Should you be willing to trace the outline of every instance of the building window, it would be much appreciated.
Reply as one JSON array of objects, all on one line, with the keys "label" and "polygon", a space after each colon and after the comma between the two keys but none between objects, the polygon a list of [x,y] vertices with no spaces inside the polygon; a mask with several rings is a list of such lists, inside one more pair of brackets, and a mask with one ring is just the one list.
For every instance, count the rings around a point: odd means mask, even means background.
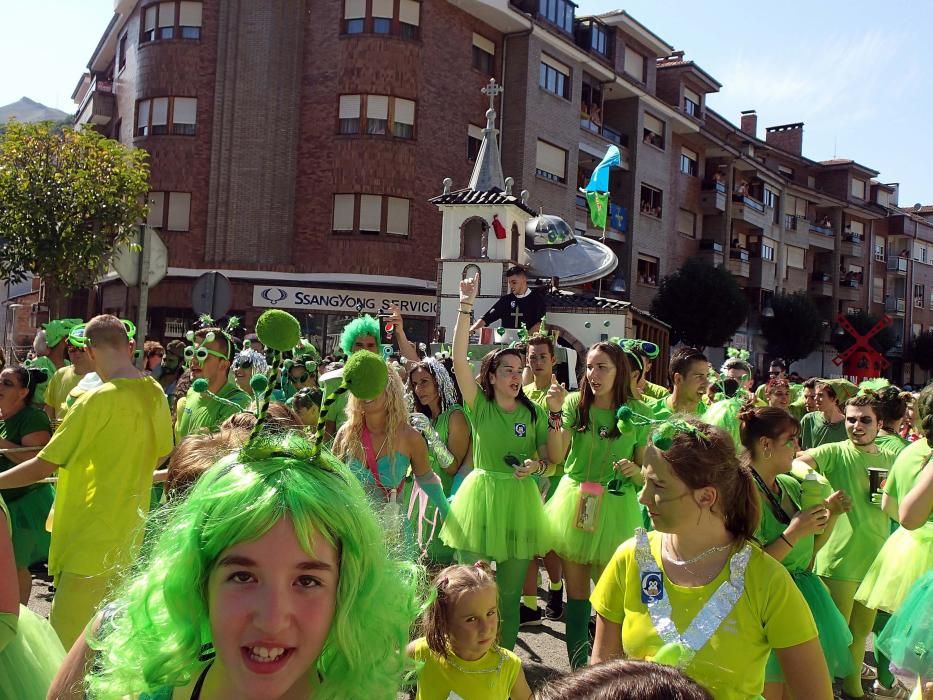
[{"label": "building window", "polygon": [[793,246],[786,246],[785,250],[786,260],[786,264],[788,268],[805,269],[805,250],[801,248]]},{"label": "building window", "polygon": [[793,179],[794,175],[794,170],[788,166],[778,165],[778,172],[789,179]]},{"label": "building window", "polygon": [[366,95],[366,133],[370,135],[386,135],[388,127],[388,97],[383,95]]},{"label": "building window", "polygon": [[640,284],[652,286],[657,286],[659,274],[659,260],[655,257],[639,254],[637,265],[637,276]]},{"label": "building window", "polygon": [[195,135],[196,131],[196,122],[197,102],[197,98],[177,97],[173,99],[174,105],[172,123],[172,133],[178,135]]},{"label": "building window", "polygon": [[567,151],[544,141],[538,139],[536,153],[536,175],[545,179],[560,183],[566,183],[566,169]]},{"label": "building window", "polygon": [[665,124],[659,119],[650,114],[644,113],[643,142],[654,146],[663,150],[665,147]]},{"label": "building window", "polygon": [[605,57],[609,57],[609,35],[605,27],[593,21],[590,26],[590,41],[591,49]]},{"label": "building window", "polygon": [[572,33],[574,20],[574,10],[576,5],[568,0],[539,0],[539,14],[545,18],[550,22],[568,33]]},{"label": "building window", "polygon": [[360,133],[360,113],[361,95],[341,95],[339,101],[339,119],[338,134],[352,135]]},{"label": "building window", "polygon": [[539,78],[539,86],[546,90],[565,99],[569,99],[570,95],[570,68],[545,54],[542,54],[541,59]]},{"label": "building window", "polygon": [[420,11],[421,3],[414,0],[399,0],[399,17],[400,35],[403,39],[414,40],[418,39],[420,31]]},{"label": "building window", "polygon": [[646,83],[646,61],[644,56],[630,47],[626,46],[623,68],[625,74],[639,82]]},{"label": "building window", "polygon": [[120,39],[118,46],[118,70],[121,71],[125,68],[126,62],[127,34],[124,34]]},{"label": "building window", "polygon": [[165,231],[176,231],[183,232],[189,230],[191,194],[186,192],[150,192],[148,196],[149,211],[147,217],[147,225]]},{"label": "building window", "polygon": [[773,246],[766,243],[762,239],[761,248],[761,259],[767,261],[774,262],[775,258],[775,249]]},{"label": "building window", "polygon": [[483,137],[483,129],[478,126],[471,124],[468,127],[467,152],[467,157],[470,162],[475,162],[479,152]]},{"label": "building window", "polygon": [[202,18],[202,1],[175,0],[146,6],[142,11],[143,22],[140,43],[178,38],[188,40],[197,40],[201,38]]},{"label": "building window", "polygon": [[343,30],[345,34],[358,34],[363,33],[365,28],[366,8],[366,0],[345,0]]},{"label": "building window", "polygon": [[680,233],[692,238],[696,238],[696,213],[683,209],[678,209],[678,230]]},{"label": "building window", "polygon": [[886,258],[886,239],[882,237],[877,237],[874,242],[874,260],[881,262],[885,262]]},{"label": "building window", "polygon": [[373,22],[372,29],[373,33],[387,35],[392,33],[392,23],[394,12],[394,0],[371,0]]},{"label": "building window", "polygon": [[360,197],[360,205],[359,228],[361,233],[378,234],[382,226],[382,197],[377,195],[362,194]]},{"label": "building window", "polygon": [[390,235],[408,237],[410,229],[410,199],[370,194],[334,194],[333,231],[336,235],[357,232],[367,235],[392,234]]},{"label": "building window", "polygon": [[879,276],[873,277],[872,298],[873,303],[884,303],[884,278]]},{"label": "building window", "polygon": [[776,209],[778,205],[778,194],[768,187],[764,187],[763,201],[766,206],[773,209]]},{"label": "building window", "polygon": [[410,203],[408,199],[392,197],[387,197],[387,216],[386,233],[395,235],[408,236],[409,232],[409,215]]},{"label": "building window", "polygon": [[658,189],[642,183],[641,190],[640,210],[642,214],[660,218],[662,217],[663,207],[663,192]]},{"label": "building window", "polygon": [[688,88],[684,87],[683,109],[686,114],[699,118],[700,116],[700,110],[701,98],[699,94]]},{"label": "building window", "polygon": [[698,172],[698,153],[686,147],[682,147],[680,161],[680,171],[685,174],[693,176],[696,176]]},{"label": "building window", "polygon": [[494,69],[495,43],[478,34],[473,33],[472,58],[472,67],[487,75],[493,75]]},{"label": "building window", "polygon": [[197,99],[186,97],[161,97],[137,101],[137,118],[135,136],[163,135],[169,133],[169,124],[171,124],[171,133],[178,135],[196,135],[196,121]]},{"label": "building window", "polygon": [[334,199],[333,222],[333,232],[352,232],[355,227],[355,203],[356,195],[352,194],[335,194]]},{"label": "building window", "polygon": [[[338,115],[338,133],[344,135],[355,135],[364,133],[370,135],[389,135],[405,139],[414,139],[415,125],[415,101],[382,95],[342,95],[339,100]],[[365,121],[361,121],[361,115],[365,112]]]},{"label": "building window", "polygon": [[865,198],[865,181],[853,178],[851,182],[851,195],[856,198],[864,200]]},{"label": "building window", "polygon": [[926,300],[925,285],[919,284],[913,284],[913,299],[914,307],[919,308],[923,308],[925,304]]},{"label": "building window", "polygon": [[399,138],[411,139],[414,135],[415,111],[415,103],[410,100],[395,98],[393,101],[394,105],[393,116],[393,135]]},{"label": "building window", "polygon": [[421,2],[414,0],[399,0],[397,18],[395,14],[395,0],[370,0],[371,11],[367,16],[367,0],[344,0],[344,9],[342,31],[345,35],[354,35],[368,33],[380,35],[396,35],[404,39],[415,40],[420,37],[420,16]]}]

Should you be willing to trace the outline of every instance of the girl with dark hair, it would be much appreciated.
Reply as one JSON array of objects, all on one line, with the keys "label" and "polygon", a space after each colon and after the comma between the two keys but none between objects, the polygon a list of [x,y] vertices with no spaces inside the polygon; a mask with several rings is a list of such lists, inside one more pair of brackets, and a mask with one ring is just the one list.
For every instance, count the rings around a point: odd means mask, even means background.
[{"label": "girl with dark hair", "polygon": [[[838,490],[822,503],[804,509],[801,483],[788,473],[797,450],[798,421],[783,409],[769,407],[757,408],[748,403],[739,415],[742,444],[746,449],[745,458],[751,467],[761,500],[761,514],[756,536],[766,552],[784,565],[807,602],[816,622],[824,655],[831,677],[843,677],[854,670],[849,650],[852,639],[845,620],[836,607],[826,587],[810,569],[814,554],[827,540],[838,516],[851,508],[847,495]],[[768,700],[780,700],[785,694],[784,677],[776,654],[772,651],[766,668],[764,697]]]},{"label": "girl with dark hair", "polygon": [[479,385],[473,378],[474,373],[467,356],[469,320],[479,285],[477,276],[460,282],[460,308],[454,334],[452,353],[457,381],[474,430],[474,469],[462,483],[441,532],[441,541],[456,550],[461,563],[472,563],[480,559],[495,560],[502,621],[501,639],[503,648],[512,649],[518,634],[520,597],[529,562],[533,557],[547,553],[551,549],[548,524],[540,494],[531,476],[553,473],[553,463],[561,451],[560,412],[567,389],[552,384],[547,401],[553,420],[522,393],[522,374],[525,362],[520,351],[507,348],[488,354],[481,364]]},{"label": "girl with dark hair", "polygon": [[570,393],[564,401],[561,433],[566,454],[565,472],[546,508],[551,527],[554,550],[562,560],[568,599],[565,611],[567,648],[571,666],[575,668],[586,665],[590,649],[588,629],[591,609],[589,599],[591,579],[598,578],[620,543],[630,538],[642,523],[637,494],[643,483],[639,465],[646,441],[645,431],[641,429],[619,432],[616,413],[620,407],[632,402],[630,365],[622,349],[614,343],[601,342],[592,345],[586,357],[586,369],[579,392]]},{"label": "girl with dark hair", "polygon": [[832,689],[812,615],[787,571],[754,542],[761,508],[751,468],[738,462],[732,440],[721,430],[691,419],[670,421],[661,426],[646,449],[643,472],[646,482],[640,500],[648,509],[655,532],[636,531],[636,537],[621,545],[597,584],[591,599],[598,614],[593,663],[623,656],[677,666],[721,700],[757,698],[763,689],[768,655],[774,648],[795,697],[831,700]]},{"label": "girl with dark hair", "polygon": [[876,444],[897,454],[910,443],[899,434],[900,426],[907,413],[908,403],[913,397],[909,392],[903,392],[896,386],[887,386],[876,391],[872,405],[878,418],[879,428]]},{"label": "girl with dark hair", "polygon": [[[35,456],[50,439],[52,431],[48,414],[31,404],[37,386],[46,380],[43,370],[14,366],[0,371],[0,450],[15,450],[22,447],[36,447],[35,451],[0,453],[0,473]],[[0,490],[0,494],[9,507],[20,602],[26,606],[30,596],[32,581],[29,567],[49,558],[50,535],[45,526],[54,498],[54,490],[50,484],[39,483],[23,487]]]},{"label": "girl with dark hair", "polygon": [[671,667],[649,662],[623,659],[616,659],[579,670],[569,675],[550,682],[536,692],[535,700],[617,700],[623,698],[627,700],[713,700],[710,692],[678,670]]}]

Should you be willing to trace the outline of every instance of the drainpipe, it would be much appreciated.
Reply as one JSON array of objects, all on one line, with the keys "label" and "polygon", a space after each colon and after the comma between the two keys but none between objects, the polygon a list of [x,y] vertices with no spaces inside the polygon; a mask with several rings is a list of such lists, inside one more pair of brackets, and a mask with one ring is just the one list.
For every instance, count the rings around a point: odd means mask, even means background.
[{"label": "drainpipe", "polygon": [[[524,37],[532,34],[534,30],[534,23],[530,14],[523,12],[519,12],[528,22],[528,29],[505,34],[504,33],[502,39],[501,76],[503,89],[505,88],[506,80],[507,52],[507,43],[510,38]],[[503,150],[503,140],[505,109],[506,101],[504,95],[500,103],[500,108],[499,113],[501,126],[499,140],[500,154]]]}]

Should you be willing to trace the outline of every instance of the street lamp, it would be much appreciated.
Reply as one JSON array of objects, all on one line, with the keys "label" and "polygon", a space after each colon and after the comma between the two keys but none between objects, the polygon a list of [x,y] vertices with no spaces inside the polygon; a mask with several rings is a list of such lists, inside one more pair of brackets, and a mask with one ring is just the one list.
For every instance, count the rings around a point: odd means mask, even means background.
[{"label": "street lamp", "polygon": [[15,336],[15,319],[17,310],[24,308],[24,305],[19,303],[11,303],[6,306],[11,311],[8,328],[5,324],[4,331],[4,345],[9,339],[9,353],[11,360],[18,361],[14,353],[15,344],[9,336]]}]

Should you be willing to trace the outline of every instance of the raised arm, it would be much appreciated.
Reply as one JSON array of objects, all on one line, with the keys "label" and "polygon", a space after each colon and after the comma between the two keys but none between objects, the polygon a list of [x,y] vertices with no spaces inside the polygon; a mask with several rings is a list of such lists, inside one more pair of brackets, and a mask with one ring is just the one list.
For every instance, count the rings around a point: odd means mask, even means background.
[{"label": "raised arm", "polygon": [[404,320],[398,306],[393,306],[389,309],[391,314],[389,320],[394,326],[394,335],[396,339],[401,356],[410,361],[415,362],[420,360],[415,344],[407,338],[404,328]]},{"label": "raised arm", "polygon": [[460,280],[460,300],[457,319],[455,326],[452,350],[452,356],[457,383],[465,404],[469,406],[473,406],[478,390],[478,386],[473,376],[473,371],[467,356],[469,335],[468,324],[478,290],[479,279],[475,274],[472,278]]},{"label": "raised arm", "polygon": [[918,529],[927,522],[933,509],[933,461],[928,461],[917,481],[898,507],[899,521],[904,528],[910,530]]}]

